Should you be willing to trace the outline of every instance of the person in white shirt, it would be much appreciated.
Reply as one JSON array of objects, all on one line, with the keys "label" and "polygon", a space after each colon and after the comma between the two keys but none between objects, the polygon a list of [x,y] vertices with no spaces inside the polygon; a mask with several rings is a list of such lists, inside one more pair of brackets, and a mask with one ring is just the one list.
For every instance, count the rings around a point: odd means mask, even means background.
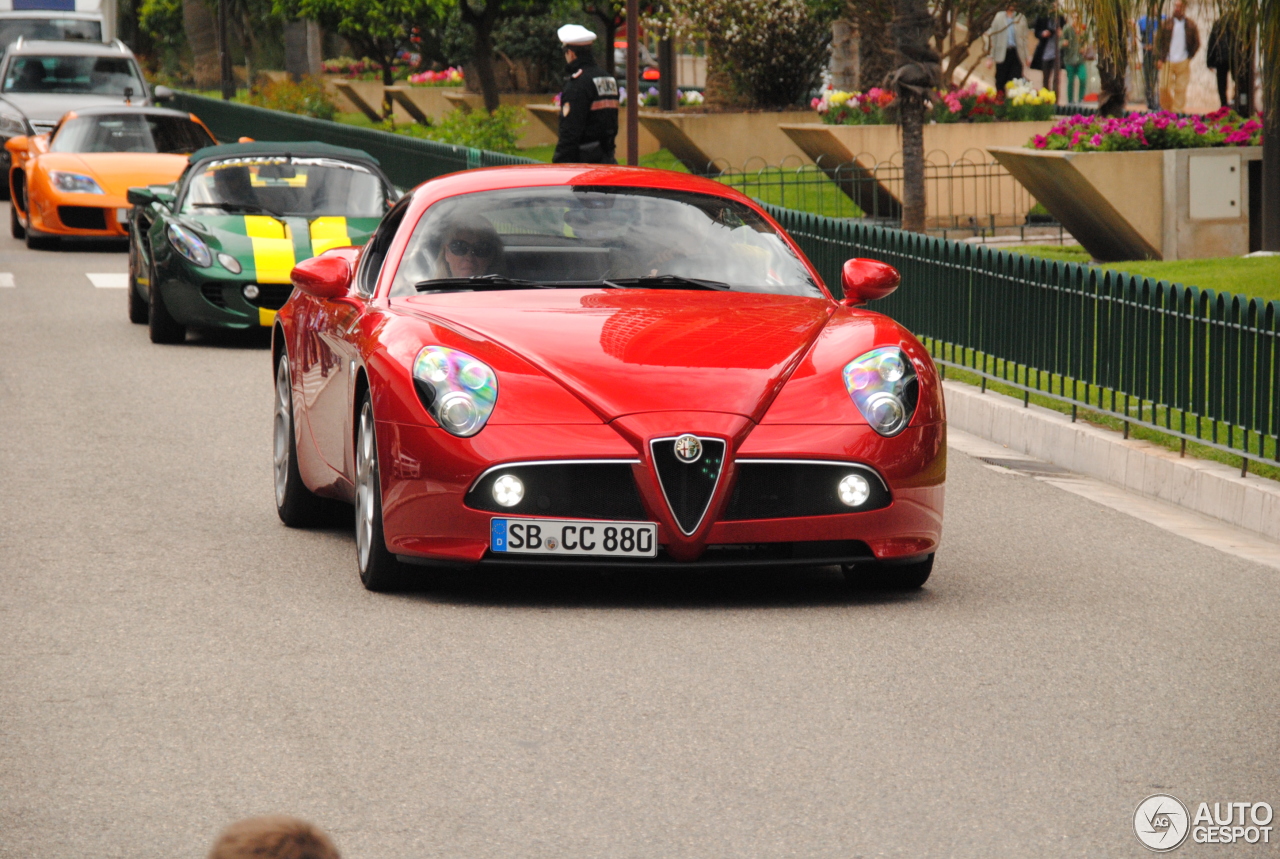
[{"label": "person in white shirt", "polygon": [[1199,50],[1200,38],[1197,26],[1194,21],[1187,17],[1185,0],[1175,0],[1172,16],[1161,24],[1156,41],[1157,64],[1160,71],[1160,105],[1162,109],[1180,113],[1185,111],[1186,93],[1190,77],[1190,62]]},{"label": "person in white shirt", "polygon": [[989,55],[987,60],[988,66],[995,65],[996,89],[1003,91],[1007,82],[1023,77],[1023,68],[1029,57],[1029,27],[1026,19],[1011,3],[1006,10],[997,12],[987,33]]}]

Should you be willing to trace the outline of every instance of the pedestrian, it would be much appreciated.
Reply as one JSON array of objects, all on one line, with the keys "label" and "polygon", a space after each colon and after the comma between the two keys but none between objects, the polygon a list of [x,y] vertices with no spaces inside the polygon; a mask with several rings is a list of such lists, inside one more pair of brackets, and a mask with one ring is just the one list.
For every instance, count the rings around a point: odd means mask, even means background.
[{"label": "pedestrian", "polygon": [[1206,66],[1216,72],[1217,88],[1220,100],[1220,106],[1226,107],[1231,103],[1228,94],[1228,77],[1232,69],[1234,57],[1238,47],[1236,42],[1233,24],[1226,15],[1218,17],[1211,28],[1206,47]]},{"label": "pedestrian", "polygon": [[221,833],[209,854],[209,859],[340,859],[340,855],[330,839],[316,827],[297,818],[280,815],[272,815],[245,819],[233,824]]},{"label": "pedestrian", "polygon": [[1029,44],[1029,31],[1026,18],[1018,12],[1015,5],[1010,3],[1005,10],[997,12],[987,33],[988,41],[988,65],[995,65],[996,90],[1003,93],[1008,82],[1022,78],[1024,65],[1027,61]]},{"label": "pedestrian", "polygon": [[1042,87],[1056,93],[1058,88],[1059,52],[1059,39],[1065,19],[1060,14],[1051,16],[1039,16],[1032,27],[1037,39],[1037,43],[1029,68],[1042,71]]},{"label": "pedestrian", "polygon": [[1142,15],[1137,22],[1138,37],[1142,56],[1142,71],[1144,95],[1149,110],[1158,110],[1160,106],[1158,90],[1158,72],[1155,51],[1155,41],[1163,17],[1159,15]]},{"label": "pedestrian", "polygon": [[1061,52],[1062,62],[1066,75],[1066,87],[1067,103],[1074,104],[1081,103],[1085,96],[1087,81],[1085,30],[1079,23],[1075,15],[1070,14],[1062,30]]},{"label": "pedestrian", "polygon": [[597,35],[583,26],[570,24],[560,28],[558,32],[567,65],[567,78],[560,97],[559,139],[552,159],[553,163],[593,163],[616,164],[615,152],[618,123],[619,91],[616,79],[597,65],[591,49]]},{"label": "pedestrian", "polygon": [[1186,16],[1186,0],[1175,0],[1171,16],[1160,25],[1156,41],[1157,66],[1160,72],[1160,109],[1181,113],[1185,111],[1186,93],[1190,77],[1190,61],[1196,54],[1200,46],[1200,36],[1195,22]]}]

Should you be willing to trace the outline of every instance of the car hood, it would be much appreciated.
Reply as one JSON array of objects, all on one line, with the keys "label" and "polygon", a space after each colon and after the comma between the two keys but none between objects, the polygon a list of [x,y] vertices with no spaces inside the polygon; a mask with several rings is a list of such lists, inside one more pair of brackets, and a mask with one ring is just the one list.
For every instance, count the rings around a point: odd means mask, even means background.
[{"label": "car hood", "polygon": [[44,168],[84,173],[94,177],[108,195],[123,198],[130,187],[167,184],[176,181],[188,164],[188,155],[152,153],[48,153],[39,157],[39,164]]},{"label": "car hood", "polygon": [[630,289],[555,289],[421,295],[393,300],[393,306],[472,336],[494,341],[544,371],[592,407],[605,421],[636,413],[677,410],[732,413],[758,421],[830,318],[836,306],[826,299],[737,292],[706,292]]},{"label": "car hood", "polygon": [[296,263],[336,247],[359,246],[365,243],[379,222],[380,218],[350,218],[339,216],[302,217],[288,216],[279,219],[265,215],[212,214],[196,217],[184,215],[180,221],[194,227],[215,252],[222,251],[233,256],[241,263],[246,277],[262,283],[290,283],[290,271]]},{"label": "car hood", "polygon": [[[29,121],[50,125],[58,120],[68,111],[99,106],[122,105],[126,103],[123,96],[116,96],[84,94],[32,93],[5,93],[2,98],[6,102],[21,111]],[[146,105],[146,101],[135,98],[132,103],[136,106]]]}]

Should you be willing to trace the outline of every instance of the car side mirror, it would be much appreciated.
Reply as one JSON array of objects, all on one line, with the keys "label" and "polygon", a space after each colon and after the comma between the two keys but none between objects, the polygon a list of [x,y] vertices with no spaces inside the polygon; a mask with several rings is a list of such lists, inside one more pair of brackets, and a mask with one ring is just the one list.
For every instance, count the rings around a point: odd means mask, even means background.
[{"label": "car side mirror", "polygon": [[844,295],[841,303],[847,306],[854,306],[885,297],[893,292],[900,284],[900,274],[895,268],[877,260],[856,258],[847,261],[842,268],[842,284]]},{"label": "car side mirror", "polygon": [[155,101],[162,102],[171,100],[174,96],[173,90],[163,85],[156,85],[153,89],[153,97]]},{"label": "car side mirror", "polygon": [[303,261],[294,266],[290,275],[293,285],[307,294],[323,299],[334,299],[344,297],[349,293],[353,278],[352,253],[355,249],[344,248],[329,251],[321,255]]},{"label": "car side mirror", "polygon": [[132,205],[146,207],[156,200],[154,193],[150,188],[142,187],[128,188],[126,197],[128,203]]}]

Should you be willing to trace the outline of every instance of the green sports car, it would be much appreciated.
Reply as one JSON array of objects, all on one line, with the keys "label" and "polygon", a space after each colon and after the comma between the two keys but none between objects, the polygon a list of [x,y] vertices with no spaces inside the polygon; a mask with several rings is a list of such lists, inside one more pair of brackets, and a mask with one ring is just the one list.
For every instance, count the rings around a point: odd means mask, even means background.
[{"label": "green sports car", "polygon": [[183,174],[174,184],[130,189],[129,316],[134,323],[148,323],[153,343],[181,342],[188,327],[243,329],[270,326],[291,293],[290,273],[295,263],[334,248],[365,243],[397,195],[374,158],[363,151],[315,143],[252,142],[208,147],[193,153]]}]

